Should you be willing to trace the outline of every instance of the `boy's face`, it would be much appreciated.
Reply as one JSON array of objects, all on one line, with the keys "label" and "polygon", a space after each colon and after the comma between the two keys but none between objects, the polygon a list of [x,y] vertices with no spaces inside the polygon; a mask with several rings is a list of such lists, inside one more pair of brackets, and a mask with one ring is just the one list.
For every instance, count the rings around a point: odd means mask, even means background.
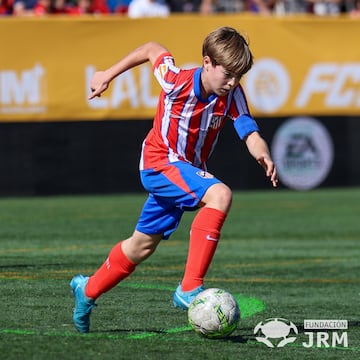
[{"label": "boy's face", "polygon": [[224,96],[238,84],[241,76],[233,74],[226,70],[223,66],[219,65],[214,65],[208,56],[205,56],[203,60],[203,74],[202,79],[203,85],[205,90],[208,95],[213,93],[219,96]]}]

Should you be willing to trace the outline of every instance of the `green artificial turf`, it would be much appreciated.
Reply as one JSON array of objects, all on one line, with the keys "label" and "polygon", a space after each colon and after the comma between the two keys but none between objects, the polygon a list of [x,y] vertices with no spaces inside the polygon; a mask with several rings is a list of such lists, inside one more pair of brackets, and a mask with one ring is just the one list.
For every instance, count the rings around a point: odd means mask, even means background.
[{"label": "green artificial turf", "polygon": [[[186,312],[172,308],[172,293],[181,278],[186,257],[189,229],[194,213],[186,213],[180,226],[170,239],[161,243],[155,254],[137,268],[136,273],[97,300],[98,306],[91,315],[91,333],[80,334],[74,329],[71,318],[73,303],[69,282],[75,274],[90,275],[102,264],[113,244],[131,235],[146,194],[124,194],[101,196],[80,196],[0,199],[0,359],[17,359],[159,359],[356,359],[360,357],[359,303],[360,297],[360,189],[349,189],[327,189],[304,192],[281,190],[242,192],[235,192],[232,209],[224,226],[218,249],[207,276],[205,286],[223,288],[236,295],[243,315],[239,327],[229,338],[222,340],[209,340],[200,337],[188,327]],[[298,329],[295,342],[276,348],[279,339],[271,339],[276,347],[270,348],[255,339],[254,327],[270,318],[284,318],[292,322]],[[329,337],[328,341],[307,349],[302,343],[309,341],[302,324],[305,319],[346,319],[350,328],[346,330],[323,330]],[[347,332],[348,346],[331,341],[334,332]]]}]

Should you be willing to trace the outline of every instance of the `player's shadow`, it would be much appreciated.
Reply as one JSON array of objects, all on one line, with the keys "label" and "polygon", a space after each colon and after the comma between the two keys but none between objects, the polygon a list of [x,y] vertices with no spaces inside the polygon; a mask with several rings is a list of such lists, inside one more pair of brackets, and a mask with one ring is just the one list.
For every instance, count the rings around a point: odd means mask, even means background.
[{"label": "player's shadow", "polygon": [[137,333],[147,333],[152,334],[150,333],[159,334],[165,334],[167,333],[166,330],[152,329],[143,329],[145,328],[138,329],[134,328],[130,329],[126,329],[114,328],[113,329],[99,330],[95,332],[100,333],[127,333],[130,335]]},{"label": "player's shadow", "polygon": [[[143,328],[136,329],[132,328],[133,329],[128,329],[112,328],[114,329],[100,330],[96,331],[97,333],[106,334],[104,333],[111,334],[119,334],[120,336],[127,335],[130,337],[137,337],[137,336],[141,337],[142,334],[149,336],[155,335],[167,335],[170,333],[166,330],[152,329],[148,329],[144,330]],[[222,341],[227,342],[240,343],[244,344],[255,339],[253,335],[231,335],[225,338],[216,338],[212,339],[210,338],[207,340],[214,341]],[[189,328],[188,332],[193,332],[193,330]],[[194,336],[197,336],[194,332]]]},{"label": "player's shadow", "polygon": [[252,331],[254,329],[246,328],[241,328],[241,331],[246,334],[239,335],[235,335],[233,334],[221,340],[234,343],[236,343],[246,344],[247,343],[255,340],[255,336]]},{"label": "player's shadow", "polygon": [[220,340],[228,342],[237,343],[245,344],[252,339],[243,336],[241,335],[230,335],[229,337],[222,339],[218,339]]}]

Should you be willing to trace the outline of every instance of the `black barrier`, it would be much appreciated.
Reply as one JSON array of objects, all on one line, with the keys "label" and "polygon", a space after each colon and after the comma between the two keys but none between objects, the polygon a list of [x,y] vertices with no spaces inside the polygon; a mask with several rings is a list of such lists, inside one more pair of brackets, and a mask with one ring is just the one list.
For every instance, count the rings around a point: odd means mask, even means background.
[{"label": "black barrier", "polygon": [[[109,193],[134,192],[143,191],[138,177],[138,164],[142,140],[151,126],[151,120],[121,121],[35,123],[0,123],[0,196]],[[352,117],[323,117],[315,119],[327,129],[333,145],[333,157],[328,173],[317,187],[360,186],[360,163],[359,159],[360,147],[360,119]],[[230,122],[224,128],[215,151],[208,164],[209,170],[235,190],[258,189],[270,189],[272,184],[265,178],[261,168],[248,153],[244,143],[237,136]],[[271,147],[276,134],[282,125],[288,122],[291,118],[263,118],[257,120],[264,136]],[[279,187],[289,188],[285,183]],[[288,142],[286,146],[290,148],[291,142]],[[320,151],[322,145],[317,145]]]}]

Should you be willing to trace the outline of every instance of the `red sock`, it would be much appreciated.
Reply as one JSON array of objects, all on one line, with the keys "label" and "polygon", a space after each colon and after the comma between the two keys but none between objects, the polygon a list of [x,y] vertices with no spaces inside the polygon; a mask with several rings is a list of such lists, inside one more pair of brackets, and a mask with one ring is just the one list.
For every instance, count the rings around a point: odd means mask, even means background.
[{"label": "red sock", "polygon": [[226,218],[226,213],[216,209],[205,207],[200,209],[193,222],[191,228],[189,247],[187,262],[186,263],[184,276],[181,285],[183,291],[189,291],[203,284],[203,281],[216,250],[220,234],[221,229]]},{"label": "red sock", "polygon": [[115,286],[122,280],[129,276],[136,268],[136,264],[129,260],[122,250],[121,242],[112,248],[110,252],[108,257],[104,263],[96,272],[96,273],[89,278],[85,291],[85,295],[90,298],[95,299]]}]

